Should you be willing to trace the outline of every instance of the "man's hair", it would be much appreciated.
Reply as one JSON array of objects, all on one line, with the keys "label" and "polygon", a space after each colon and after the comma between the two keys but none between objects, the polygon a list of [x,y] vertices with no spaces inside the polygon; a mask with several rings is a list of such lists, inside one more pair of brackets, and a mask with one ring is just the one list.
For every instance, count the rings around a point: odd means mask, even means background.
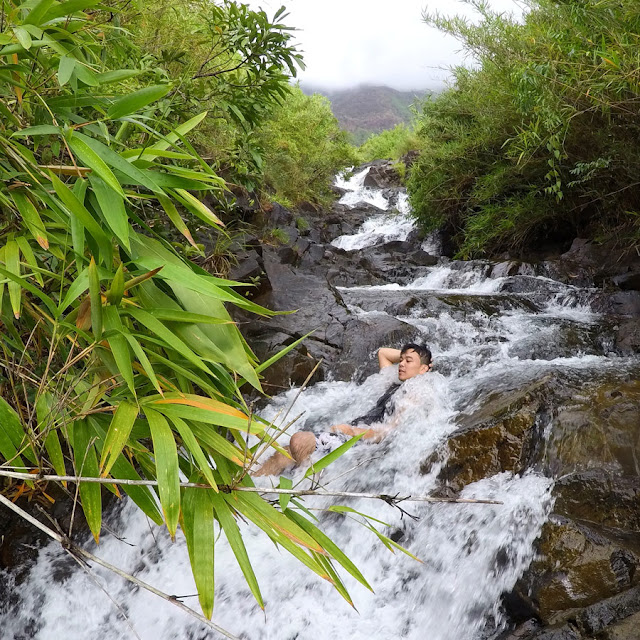
[{"label": "man's hair", "polygon": [[426,365],[431,364],[432,359],[432,355],[430,349],[425,345],[421,345],[413,343],[408,343],[403,346],[400,351],[401,355],[410,350],[414,351],[418,354],[420,358],[421,364]]}]

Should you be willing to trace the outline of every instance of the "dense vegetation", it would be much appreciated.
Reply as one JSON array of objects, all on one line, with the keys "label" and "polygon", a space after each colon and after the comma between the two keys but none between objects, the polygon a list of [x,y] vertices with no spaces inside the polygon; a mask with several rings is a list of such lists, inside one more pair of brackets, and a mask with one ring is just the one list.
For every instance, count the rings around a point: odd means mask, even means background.
[{"label": "dense vegetation", "polygon": [[319,94],[305,95],[299,87],[294,87],[281,106],[277,108],[257,132],[257,139],[264,153],[264,186],[277,200],[286,205],[294,205],[303,200],[326,201],[333,197],[329,187],[338,169],[358,163],[358,157],[355,150],[348,142],[348,134],[339,127],[328,100]]},{"label": "dense vegetation", "polygon": [[425,104],[419,127],[421,154],[412,171],[408,186],[415,215],[427,229],[444,225],[455,237],[462,257],[526,246],[534,248],[548,239],[565,240],[582,233],[595,238],[611,238],[627,244],[640,242],[639,182],[640,148],[637,143],[640,126],[640,63],[638,41],[640,30],[640,6],[636,0],[531,0],[523,24],[491,12],[484,3],[473,1],[483,19],[475,24],[460,18],[448,19],[435,14],[426,16],[427,22],[457,37],[479,62],[479,67],[456,69],[454,86]]},{"label": "dense vegetation", "polygon": [[[226,303],[269,315],[237,292],[238,284],[211,275],[186,258],[186,245],[196,254],[195,223],[226,233],[218,213],[202,201],[225,203],[226,180],[234,177],[248,186],[260,178],[260,146],[252,144],[258,129],[289,94],[288,82],[300,60],[280,10],[273,19],[236,3],[159,2],[122,3],[128,13],[121,13],[116,2],[107,10],[95,0],[4,2],[0,18],[0,175],[0,458],[0,476],[8,470],[115,479],[103,487],[119,496],[123,489],[154,523],[165,524],[173,537],[180,526],[185,534],[202,608],[209,617],[213,607],[213,538],[223,531],[260,606],[264,604],[235,519],[241,517],[257,525],[276,543],[349,597],[334,569],[335,561],[366,585],[360,573],[300,510],[297,500],[282,500],[278,509],[257,494],[237,490],[253,486],[249,472],[257,457],[275,445],[271,427],[251,414],[241,391],[248,384],[260,390],[260,373],[270,362],[259,365],[224,307]],[[82,481],[78,496],[96,542],[102,529],[102,485]],[[46,499],[46,485],[34,477],[20,484],[16,494]],[[155,230],[172,224],[182,244],[170,243]],[[157,481],[157,487],[117,484],[117,480],[141,480]],[[181,487],[181,477],[211,487],[207,490]],[[175,37],[161,49],[158,33]],[[249,433],[258,438],[258,445],[248,446]]]},{"label": "dense vegetation", "polygon": [[401,123],[392,128],[370,136],[358,149],[359,156],[362,162],[370,162],[377,159],[386,159],[399,161],[403,156],[409,152],[416,149],[419,143],[413,127]]}]

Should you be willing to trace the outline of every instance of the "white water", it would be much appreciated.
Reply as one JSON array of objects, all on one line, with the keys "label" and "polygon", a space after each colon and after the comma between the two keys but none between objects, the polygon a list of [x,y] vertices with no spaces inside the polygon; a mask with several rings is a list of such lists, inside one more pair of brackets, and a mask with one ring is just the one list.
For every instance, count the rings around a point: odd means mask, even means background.
[{"label": "white water", "polygon": [[[355,234],[340,236],[331,243],[335,247],[350,251],[359,249],[394,240],[406,240],[408,236],[415,227],[415,223],[409,214],[408,198],[406,193],[401,192],[397,194],[394,214],[376,214],[367,219]],[[339,202],[350,207],[362,202],[372,204],[382,210],[388,210],[391,206],[387,198],[382,194],[381,190],[364,187],[364,180],[370,169],[367,168],[346,180],[339,176],[336,180],[335,185],[348,190],[342,197]]]},{"label": "white water", "polygon": [[[240,524],[267,606],[264,615],[255,603],[223,538],[216,545],[216,598],[214,622],[244,638],[273,640],[344,639],[483,640],[500,627],[499,595],[511,588],[533,558],[534,542],[552,506],[552,481],[531,471],[521,476],[503,473],[466,487],[462,496],[501,499],[503,506],[405,503],[404,508],[419,519],[415,522],[383,502],[359,500],[347,504],[390,524],[385,533],[402,535],[401,543],[422,560],[422,565],[398,552],[391,555],[363,525],[351,519],[318,511],[321,526],[359,567],[375,589],[373,595],[341,571],[358,611],[353,610],[328,584],[315,577],[251,526]],[[456,415],[480,402],[482,389],[524,383],[547,371],[557,369],[588,370],[595,367],[617,366],[623,359],[606,357],[605,349],[592,353],[565,346],[564,331],[589,332],[599,318],[589,307],[589,292],[532,277],[530,281],[546,289],[518,295],[535,301],[538,309],[506,307],[498,314],[471,307],[428,314],[419,306],[399,319],[415,327],[416,336],[432,346],[437,371],[408,381],[398,393],[395,430],[381,444],[358,444],[329,469],[321,480],[328,489],[410,495],[427,494],[435,488],[439,465],[422,475],[419,466],[454,432]],[[55,544],[44,549],[28,580],[20,605],[2,618],[3,638],[84,640],[89,637],[110,640],[139,637],[145,640],[192,640],[217,637],[174,607],[101,571],[95,572],[113,600],[106,596],[85,573],[76,569],[59,576],[70,562]],[[166,592],[182,596],[195,593],[183,538],[172,544],[165,533],[150,524],[128,503],[110,525],[123,541],[107,533],[98,549],[90,542],[88,549]],[[464,300],[505,299],[513,295],[499,293],[507,278],[488,278],[488,264],[463,265],[442,263],[406,285],[391,282],[383,286],[342,288],[341,293],[354,314],[384,314],[384,310],[362,311],[360,296],[383,297],[414,292],[435,296],[443,292],[460,295]],[[311,428],[317,432],[365,413],[395,378],[396,367],[390,367],[358,384],[351,382],[321,382],[301,394],[286,420],[299,415],[295,428]],[[298,391],[294,389],[274,399],[264,416],[280,420]],[[389,232],[384,213],[367,230],[375,244]],[[307,498],[306,506],[325,509],[329,501]],[[364,227],[351,238],[354,245],[364,239]],[[184,601],[197,609],[196,597]],[[123,606],[128,622],[113,601]],[[351,180],[365,180],[361,173]],[[270,479],[259,479],[267,487]]]}]

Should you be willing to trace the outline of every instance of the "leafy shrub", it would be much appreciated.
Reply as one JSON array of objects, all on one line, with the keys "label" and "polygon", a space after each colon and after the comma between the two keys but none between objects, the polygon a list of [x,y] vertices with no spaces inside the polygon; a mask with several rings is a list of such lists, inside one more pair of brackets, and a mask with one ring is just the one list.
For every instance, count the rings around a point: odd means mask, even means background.
[{"label": "leafy shrub", "polygon": [[[138,55],[111,13],[95,9],[98,0],[3,3],[0,56],[9,61],[0,75],[0,211],[0,350],[0,457],[3,469],[34,470],[65,476],[114,479],[104,487],[118,495],[118,480],[157,482],[157,486],[119,484],[143,512],[175,536],[179,523],[185,536],[203,613],[212,616],[214,521],[227,537],[258,604],[265,606],[235,519],[246,518],[349,598],[332,565],[335,561],[366,585],[363,577],[299,510],[294,502],[279,510],[255,493],[238,491],[253,486],[249,471],[258,455],[273,446],[269,425],[252,415],[240,390],[246,383],[260,390],[259,374],[269,363],[259,365],[224,306],[228,303],[262,314],[271,314],[236,292],[235,283],[212,276],[180,253],[146,222],[162,214],[198,253],[199,249],[185,220],[188,216],[223,233],[221,219],[201,201],[205,194],[221,194],[226,185],[190,144],[186,136],[205,120],[206,112],[182,120],[176,114],[193,106],[182,102],[180,88],[136,65]],[[226,66],[243,55],[242,28],[248,39],[265,28],[264,17],[227,3],[220,19],[236,25]],[[98,542],[102,527],[102,485],[80,481],[79,496],[90,529]],[[273,80],[290,61],[282,29],[276,28],[272,38],[283,43],[278,71],[273,69]],[[211,490],[180,486],[181,475]],[[244,119],[251,118],[251,105],[235,104]],[[246,443],[247,432],[258,436],[262,443],[252,448]],[[264,95],[280,91],[267,77]],[[114,61],[128,62],[133,68],[115,68]]]},{"label": "leafy shrub", "polygon": [[402,123],[397,125],[393,129],[385,130],[380,133],[371,135],[358,150],[361,162],[369,162],[378,159],[398,160],[408,152],[418,147],[418,140],[414,132],[413,128]]},{"label": "leafy shrub", "polygon": [[258,133],[258,139],[264,154],[264,178],[266,187],[274,194],[276,199],[285,198],[294,205],[304,200],[315,201],[328,201],[331,197],[330,184],[334,175],[341,169],[357,161],[354,149],[348,142],[347,133],[341,130],[332,112],[328,99],[318,94],[306,96],[299,87],[292,87],[290,93],[261,128]]},{"label": "leafy shrub", "polygon": [[479,68],[455,70],[455,86],[425,104],[418,125],[421,153],[411,172],[408,187],[415,215],[426,229],[446,225],[455,235],[462,256],[496,252],[553,237],[567,239],[578,234],[603,235],[628,229],[629,217],[623,212],[636,210],[640,189],[636,176],[640,153],[636,143],[640,124],[640,71],[637,62],[637,34],[640,27],[640,6],[633,0],[584,0],[580,1],[534,0],[522,24],[490,11],[484,3],[472,2],[483,18],[479,23],[427,14],[426,21],[459,38],[466,49],[480,61]]}]

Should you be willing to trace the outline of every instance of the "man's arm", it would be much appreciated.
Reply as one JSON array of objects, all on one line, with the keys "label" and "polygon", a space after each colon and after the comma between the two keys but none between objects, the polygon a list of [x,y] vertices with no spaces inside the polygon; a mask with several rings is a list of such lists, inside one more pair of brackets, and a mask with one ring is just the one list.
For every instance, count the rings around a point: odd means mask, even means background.
[{"label": "man's arm", "polygon": [[334,425],[329,431],[336,433],[339,432],[351,437],[353,437],[364,433],[362,440],[363,439],[373,442],[379,442],[386,436],[389,429],[383,429],[377,430],[366,428],[353,427],[353,426],[345,424],[338,425]]},{"label": "man's arm", "polygon": [[378,355],[379,367],[380,369],[399,363],[401,358],[401,351],[398,349],[384,347],[379,349],[377,355]]}]

